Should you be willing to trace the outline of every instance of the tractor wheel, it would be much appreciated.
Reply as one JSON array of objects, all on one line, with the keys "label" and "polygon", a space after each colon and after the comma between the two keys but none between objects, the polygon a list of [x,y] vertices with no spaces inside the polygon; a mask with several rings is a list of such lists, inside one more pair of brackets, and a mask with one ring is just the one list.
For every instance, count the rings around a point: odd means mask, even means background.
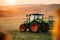
[{"label": "tractor wheel", "polygon": [[39,31],[39,27],[38,23],[34,22],[32,22],[30,26],[31,33],[32,32],[34,32],[35,33]]},{"label": "tractor wheel", "polygon": [[48,26],[44,24],[40,25],[42,26],[41,31],[42,32],[48,32]]},{"label": "tractor wheel", "polygon": [[26,25],[22,24],[19,29],[20,29],[21,32],[25,32],[26,30]]}]

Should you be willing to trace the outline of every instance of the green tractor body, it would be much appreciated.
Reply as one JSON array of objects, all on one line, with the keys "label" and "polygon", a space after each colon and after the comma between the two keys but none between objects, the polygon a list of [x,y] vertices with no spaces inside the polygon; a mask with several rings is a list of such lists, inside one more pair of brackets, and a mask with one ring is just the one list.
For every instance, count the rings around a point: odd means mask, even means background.
[{"label": "green tractor body", "polygon": [[19,28],[21,32],[24,32],[29,30],[31,32],[47,32],[49,29],[49,23],[44,20],[43,18],[43,14],[33,13],[35,14],[30,14],[25,16],[28,17],[30,17],[22,24],[21,24]]}]

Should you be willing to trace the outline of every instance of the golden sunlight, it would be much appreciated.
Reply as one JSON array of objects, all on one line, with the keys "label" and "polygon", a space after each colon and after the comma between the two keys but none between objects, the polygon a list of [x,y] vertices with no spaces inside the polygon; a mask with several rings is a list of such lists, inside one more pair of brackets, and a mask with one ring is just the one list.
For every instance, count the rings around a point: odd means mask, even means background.
[{"label": "golden sunlight", "polygon": [[16,0],[6,0],[6,4],[10,5],[14,5]]}]

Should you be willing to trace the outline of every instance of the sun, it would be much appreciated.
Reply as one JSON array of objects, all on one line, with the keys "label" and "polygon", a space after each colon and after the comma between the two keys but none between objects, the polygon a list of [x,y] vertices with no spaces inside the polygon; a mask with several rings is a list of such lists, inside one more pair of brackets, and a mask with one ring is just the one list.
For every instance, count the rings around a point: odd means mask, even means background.
[{"label": "sun", "polygon": [[15,0],[6,0],[6,3],[9,5],[14,5],[15,4]]}]

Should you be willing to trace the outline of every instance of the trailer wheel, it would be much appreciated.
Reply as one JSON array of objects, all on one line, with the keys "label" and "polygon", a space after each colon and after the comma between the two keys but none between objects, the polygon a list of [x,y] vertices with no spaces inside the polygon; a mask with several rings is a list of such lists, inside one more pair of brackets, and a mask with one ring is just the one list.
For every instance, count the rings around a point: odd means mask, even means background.
[{"label": "trailer wheel", "polygon": [[39,27],[38,23],[34,22],[32,24],[31,22],[30,28],[31,32],[38,32],[39,31]]},{"label": "trailer wheel", "polygon": [[21,32],[25,32],[26,30],[26,25],[22,24],[19,29],[20,29]]},{"label": "trailer wheel", "polygon": [[48,26],[44,24],[42,24],[42,26],[41,31],[44,32],[48,32]]}]

